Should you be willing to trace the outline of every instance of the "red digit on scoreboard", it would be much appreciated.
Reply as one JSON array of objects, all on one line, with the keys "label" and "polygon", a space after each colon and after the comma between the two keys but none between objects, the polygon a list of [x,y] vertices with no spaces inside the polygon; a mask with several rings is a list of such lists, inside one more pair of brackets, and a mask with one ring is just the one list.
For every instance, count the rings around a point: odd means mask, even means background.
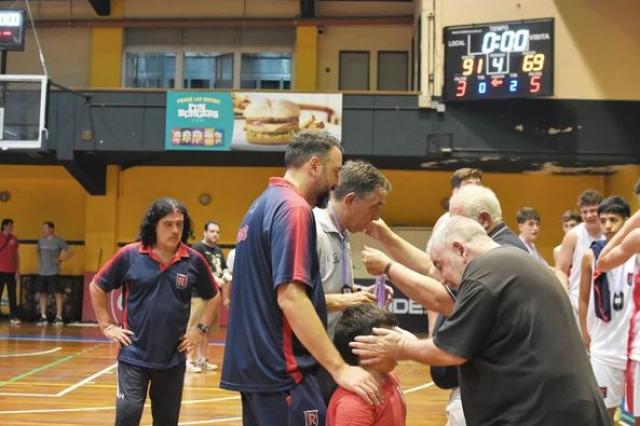
[{"label": "red digit on scoreboard", "polygon": [[532,76],[530,79],[530,93],[535,93],[539,92],[541,87],[540,80],[540,76]]},{"label": "red digit on scoreboard", "polygon": [[462,97],[464,96],[466,92],[467,82],[466,80],[459,80],[457,83],[456,90],[456,94],[455,92],[456,97]]}]

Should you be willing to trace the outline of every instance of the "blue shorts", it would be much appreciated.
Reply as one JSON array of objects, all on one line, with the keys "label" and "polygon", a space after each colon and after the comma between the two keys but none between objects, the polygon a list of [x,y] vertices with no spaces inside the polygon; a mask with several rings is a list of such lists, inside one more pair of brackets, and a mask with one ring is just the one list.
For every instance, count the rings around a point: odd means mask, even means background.
[{"label": "blue shorts", "polygon": [[324,426],[326,421],[326,408],[318,382],[314,374],[305,374],[303,381],[288,391],[269,393],[241,393],[243,413],[243,426]]}]

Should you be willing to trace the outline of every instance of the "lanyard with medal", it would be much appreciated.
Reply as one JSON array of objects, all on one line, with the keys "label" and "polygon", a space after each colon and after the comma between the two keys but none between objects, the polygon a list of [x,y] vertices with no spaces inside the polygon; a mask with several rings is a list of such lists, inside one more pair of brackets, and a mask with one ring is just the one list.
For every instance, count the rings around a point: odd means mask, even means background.
[{"label": "lanyard with medal", "polygon": [[624,295],[623,290],[625,283],[620,280],[616,280],[615,284],[615,288],[613,290],[613,295],[612,306],[614,310],[619,311],[623,310],[624,304]]},{"label": "lanyard with medal", "polygon": [[340,236],[341,243],[342,269],[342,279],[343,285],[341,289],[341,293],[345,294],[354,292],[359,290],[353,283],[351,264],[350,249],[345,230],[344,232],[330,204],[327,210],[334,225]]}]

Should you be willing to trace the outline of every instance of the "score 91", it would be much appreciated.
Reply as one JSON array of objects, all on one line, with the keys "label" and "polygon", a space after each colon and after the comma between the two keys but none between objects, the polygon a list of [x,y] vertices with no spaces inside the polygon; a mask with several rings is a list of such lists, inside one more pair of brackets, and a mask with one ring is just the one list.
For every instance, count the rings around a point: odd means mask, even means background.
[{"label": "score 91", "polygon": [[[475,59],[474,57],[468,57],[463,60],[462,66],[463,70],[462,75],[467,76],[471,75],[474,71]],[[476,69],[476,74],[481,74],[483,70],[484,58],[478,58]]]}]

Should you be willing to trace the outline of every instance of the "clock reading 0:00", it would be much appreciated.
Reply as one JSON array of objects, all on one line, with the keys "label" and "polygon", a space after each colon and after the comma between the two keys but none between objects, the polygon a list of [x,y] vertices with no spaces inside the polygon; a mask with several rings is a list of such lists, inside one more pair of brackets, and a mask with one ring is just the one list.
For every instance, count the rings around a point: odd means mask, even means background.
[{"label": "clock reading 0:00", "polygon": [[[544,68],[545,56],[542,52],[535,54],[528,54],[523,57],[522,66],[522,71],[527,72],[535,72],[540,71]],[[473,57],[468,57],[463,60],[462,67],[463,71],[461,75],[466,76],[473,74],[475,68],[476,74],[484,74],[483,65],[484,67],[484,57],[475,58]]]}]

